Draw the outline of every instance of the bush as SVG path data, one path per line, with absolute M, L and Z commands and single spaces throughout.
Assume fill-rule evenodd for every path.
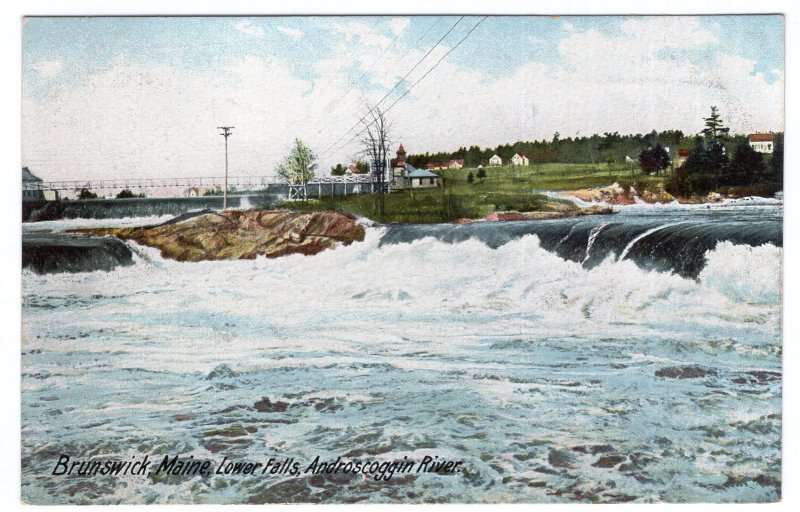
M 127 189 L 124 189 L 116 195 L 117 200 L 118 199 L 133 198 L 143 198 L 146 196 L 142 193 L 138 194 L 134 194 L 131 190 Z
M 96 193 L 94 193 L 89 190 L 85 188 L 81 188 L 77 196 L 79 200 L 95 199 L 98 197 Z

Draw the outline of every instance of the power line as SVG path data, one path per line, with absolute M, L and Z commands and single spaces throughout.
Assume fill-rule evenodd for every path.
M 345 94 L 340 97 L 337 103 L 342 100 L 354 89 L 356 84 L 362 81 L 368 72 L 372 70 L 375 65 L 383 56 L 388 50 L 397 40 L 407 27 L 404 27 L 395 37 L 385 49 L 381 53 L 370 65 L 367 70 L 363 71 L 360 77 L 356 81 L 352 82 L 351 86 Z
M 325 85 L 325 86 L 315 98 L 313 99 L 311 104 L 309 105 L 309 109 L 315 104 L 318 98 L 322 96 L 322 95 L 327 89 L 333 81 L 333 76 Z M 377 27 L 378 22 L 379 24 L 379 20 L 376 20 L 371 30 L 370 31 L 371 34 L 375 34 L 375 30 Z
M 387 112 L 399 101 L 409 93 L 414 87 L 437 67 L 440 63 L 466 39 L 481 23 L 487 19 L 487 16 L 485 16 L 475 24 L 459 42 L 436 62 L 436 64 L 424 74 L 416 81 L 396 100 L 387 108 Z
M 421 81 L 426 77 L 453 51 L 460 46 L 479 25 L 489 17 L 485 16 L 477 22 L 457 44 L 446 53 L 424 74 L 417 80 L 399 97 L 383 112 L 387 113 L 404 97 Z M 348 145 L 366 131 L 369 125 L 374 123 L 369 123 L 361 131 L 356 134 L 344 144 L 340 146 L 336 149 L 342 149 Z M 366 115 L 358 122 L 360 123 L 367 117 Z M 380 102 L 371 108 L 377 108 Z M 328 152 L 327 150 L 320 155 L 322 155 Z M 351 129 L 346 134 L 353 130 Z
M 430 54 L 455 28 L 464 18 L 462 15 L 453 25 L 421 59 L 390 89 L 369 111 L 338 139 L 321 153 L 320 156 L 327 154 L 331 148 L 335 146 L 345 137 L 364 121 L 374 108 L 376 108 L 419 66 Z

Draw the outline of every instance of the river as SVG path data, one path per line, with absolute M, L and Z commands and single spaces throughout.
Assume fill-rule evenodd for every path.
M 154 249 L 132 245 L 134 263 L 114 270 L 40 275 L 23 269 L 22 420 L 22 498 L 33 504 L 349 502 L 768 502 L 781 498 L 782 317 L 782 202 L 754 199 L 717 205 L 621 207 L 615 215 L 545 221 L 413 226 L 370 226 L 365 241 L 308 257 L 296 255 L 270 260 L 181 263 L 162 259 Z M 301 475 L 95 476 L 52 476 L 62 453 L 78 459 L 156 460 L 175 454 L 200 460 L 299 460 Z M 313 459 L 419 460 L 428 455 L 464 463 L 455 474 L 409 473 L 378 481 L 367 475 L 313 475 L 301 473 Z M 32 232 L 115 222 L 77 219 L 24 225 L 23 239 Z M 153 220 L 127 219 L 128 224 Z

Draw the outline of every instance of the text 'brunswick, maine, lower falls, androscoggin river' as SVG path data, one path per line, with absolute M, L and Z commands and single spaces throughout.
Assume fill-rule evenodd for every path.
M 23 270 L 22 423 L 22 498 L 31 503 L 486 502 L 766 502 L 781 498 L 781 358 L 782 202 L 765 200 L 691 206 L 620 207 L 615 215 L 530 222 L 367 226 L 365 240 L 316 254 L 229 261 L 178 262 L 162 258 L 157 250 L 126 241 L 132 263 L 98 271 L 88 259 L 59 274 Z M 63 454 L 78 460 L 150 461 L 154 468 L 169 454 L 200 461 L 251 461 L 281 467 L 278 473 L 233 476 L 214 472 L 202 475 L 52 476 Z M 303 473 L 318 456 L 320 461 L 460 461 L 454 471 L 400 472 L 385 480 L 362 474 Z M 24 225 L 22 241 L 63 236 L 65 228 L 120 223 L 76 219 Z M 298 476 L 283 471 L 295 461 L 301 466 Z

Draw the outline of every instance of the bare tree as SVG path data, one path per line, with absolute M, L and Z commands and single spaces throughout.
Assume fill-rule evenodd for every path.
M 379 212 L 382 217 L 385 213 L 385 206 L 384 195 L 387 190 L 388 153 L 391 142 L 389 138 L 390 123 L 386 116 L 386 111 L 378 106 L 370 106 L 367 102 L 366 106 L 368 111 L 361 121 L 363 128 L 360 134 L 361 153 L 371 165 L 374 177 L 377 184 L 379 201 Z

